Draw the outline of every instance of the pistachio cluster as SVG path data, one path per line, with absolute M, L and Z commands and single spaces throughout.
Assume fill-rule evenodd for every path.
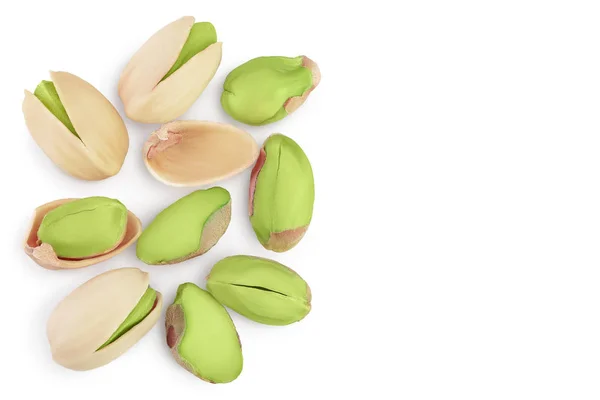
M 144 164 L 153 177 L 169 186 L 186 187 L 210 185 L 250 169 L 248 201 L 249 221 L 259 242 L 265 249 L 280 253 L 294 248 L 303 238 L 312 219 L 315 196 L 313 171 L 308 157 L 297 142 L 279 132 L 268 137 L 261 148 L 249 133 L 229 123 L 177 119 L 192 106 L 214 77 L 222 60 L 222 43 L 218 41 L 215 27 L 209 22 L 195 22 L 194 17 L 183 17 L 163 27 L 142 45 L 122 71 L 117 89 L 126 116 L 135 122 L 163 124 L 150 134 L 142 150 Z M 59 199 L 36 207 L 23 248 L 26 254 L 41 267 L 53 270 L 75 269 L 91 266 L 116 256 L 135 243 L 137 259 L 150 266 L 182 263 L 210 251 L 227 231 L 232 218 L 230 193 L 221 186 L 195 190 L 160 211 L 144 229 L 139 218 L 118 199 L 101 196 Z M 202 380 L 221 384 L 235 380 L 244 368 L 241 341 L 227 308 L 253 321 L 269 325 L 288 325 L 304 319 L 311 310 L 311 289 L 300 275 L 275 260 L 247 255 L 233 255 L 215 263 L 206 279 L 206 290 L 191 282 L 182 283 L 165 315 L 166 342 L 176 362 Z M 151 330 L 161 316 L 163 294 L 151 287 L 149 274 L 137 268 L 123 268 L 106 271 L 80 285 L 56 305 L 47 323 L 47 336 L 53 360 L 72 370 L 89 370 L 106 365 L 124 353 Z M 130 145 L 126 124 L 110 101 L 88 82 L 68 72 L 53 72 L 32 91 L 26 91 L 22 110 L 29 133 L 45 154 L 63 171 L 75 178 L 92 181 L 107 179 L 120 172 Z M 253 126 L 273 123 L 298 110 L 322 79 L 317 64 L 306 56 L 290 57 L 269 56 L 252 59 L 232 70 L 224 81 L 221 104 L 226 113 L 237 121 Z

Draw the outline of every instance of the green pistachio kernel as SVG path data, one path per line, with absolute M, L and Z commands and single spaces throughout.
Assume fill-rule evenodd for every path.
M 74 259 L 90 258 L 107 252 L 117 247 L 123 239 L 126 231 L 128 214 L 126 207 L 118 200 L 105 197 L 88 197 L 63 204 L 49 212 L 45 215 L 37 232 L 39 244 L 46 243 L 51 245 L 57 256 L 61 258 Z
M 145 292 L 136 306 L 111 336 L 98 350 L 100 350 L 115 341 L 147 317 L 154 307 L 157 295 L 156 291 L 150 287 Z
M 76 132 L 74 127 L 67 113 L 65 108 L 60 99 L 54 83 L 50 81 L 43 80 L 36 88 L 33 95 L 38 98 L 50 112 L 70 130 L 73 134 L 79 138 L 79 136 Z
M 290 111 L 286 110 L 286 102 L 292 98 L 305 95 L 313 86 L 313 73 L 310 68 L 303 66 L 305 57 L 300 56 L 295 58 L 276 56 L 255 58 L 235 68 L 227 77 L 224 83 L 221 99 L 222 106 L 227 113 L 236 120 L 251 125 L 264 125 L 283 119 Z
M 167 343 L 176 361 L 186 369 L 201 379 L 213 383 L 225 383 L 230 382 L 237 378 L 243 369 L 243 359 L 240 341 L 234 323 L 224 307 L 216 301 L 210 293 L 191 283 L 185 283 L 179 286 L 174 302 L 166 311 L 166 323 Z
M 209 22 L 198 22 L 193 25 L 191 29 L 188 37 L 176 61 L 161 81 L 165 80 L 193 57 L 211 45 L 217 42 L 217 35 L 215 27 Z
M 250 220 L 257 237 L 265 248 L 278 252 L 284 252 L 294 247 L 302 238 L 307 230 L 312 218 L 315 195 L 314 180 L 312 168 L 307 156 L 298 144 L 290 138 L 281 134 L 274 134 L 265 141 L 258 160 L 254 167 L 251 175 L 249 208 L 250 212 Z
M 214 246 L 227 229 L 231 218 L 231 198 L 228 191 L 220 187 L 215 187 L 204 190 L 198 190 L 178 200 L 162 211 L 157 216 L 142 233 L 137 243 L 136 255 L 141 261 L 152 265 L 177 263 L 201 255 Z
M 219 302 L 251 320 L 264 324 L 275 325 L 287 325 L 302 320 L 309 312 L 311 308 L 311 294 L 309 286 L 297 273 L 285 266 L 275 261 L 258 257 L 239 255 L 225 258 L 214 265 L 207 280 L 207 289 Z

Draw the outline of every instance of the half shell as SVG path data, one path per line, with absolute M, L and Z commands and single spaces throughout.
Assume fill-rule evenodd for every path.
M 143 154 L 145 165 L 155 178 L 164 183 L 173 186 L 193 186 L 210 184 L 233 176 L 243 171 L 253 165 L 259 154 L 259 147 L 250 134 L 230 124 L 204 121 L 174 121 L 164 125 L 151 134 L 143 149 Z
M 137 304 L 149 285 L 149 274 L 136 268 L 123 268 L 105 272 L 89 280 L 74 290 L 56 306 L 47 323 L 47 335 L 53 359 L 59 364 L 72 370 L 87 370 L 99 367 L 112 361 L 124 353 L 145 335 L 159 319 L 162 307 L 162 296 L 158 291 L 153 309 L 144 319 L 112 343 L 98 351 L 98 349 L 115 331 Z
M 96 264 L 112 257 L 120 253 L 136 241 L 141 234 L 142 230 L 142 226 L 141 222 L 132 212 L 128 210 L 128 216 L 127 225 L 124 237 L 118 246 L 109 252 L 98 256 L 79 260 L 68 260 L 59 258 L 49 244 L 45 243 L 38 245 L 38 240 L 37 233 L 40 225 L 45 215 L 52 210 L 61 205 L 78 199 L 74 198 L 57 200 L 43 205 L 36 208 L 32 219 L 30 228 L 24 243 L 24 247 L 25 253 L 39 265 L 47 269 L 53 270 L 66 269 L 74 269 L 81 268 Z

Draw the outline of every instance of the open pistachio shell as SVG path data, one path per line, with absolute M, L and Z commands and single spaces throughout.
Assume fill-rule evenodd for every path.
M 43 97 L 36 89 L 36 94 L 26 91 L 22 107 L 26 124 L 32 137 L 48 157 L 65 172 L 75 177 L 86 180 L 100 180 L 113 176 L 120 171 L 129 147 L 129 138 L 125 124 L 116 109 L 101 93 L 90 84 L 77 76 L 66 72 L 50 72 L 52 83 L 47 82 L 58 96 L 57 105 L 52 111 L 42 101 Z
M 146 167 L 155 178 L 164 183 L 173 186 L 196 186 L 210 184 L 233 176 L 247 169 L 257 160 L 259 153 L 259 147 L 250 134 L 230 124 L 212 122 L 187 120 L 167 123 L 151 134 L 143 149 L 143 156 Z
M 141 222 L 131 211 L 127 211 L 127 219 L 124 233 L 119 243 L 113 248 L 110 251 L 87 258 L 76 259 L 59 257 L 51 245 L 47 243 L 41 243 L 38 234 L 40 227 L 45 216 L 51 211 L 64 204 L 72 202 L 79 199 L 71 198 L 52 201 L 36 208 L 31 222 L 30 228 L 24 243 L 24 249 L 26 254 L 39 265 L 47 269 L 55 270 L 64 269 L 75 269 L 90 266 L 111 258 L 120 253 L 136 241 L 142 231 L 142 226 Z
M 192 16 L 185 16 L 169 24 L 150 37 L 134 55 L 123 71 L 118 86 L 119 95 L 124 105 L 126 115 L 134 121 L 149 123 L 164 123 L 180 117 L 198 98 L 215 74 L 221 62 L 222 42 L 216 42 L 216 32 L 212 29 L 193 29 L 195 20 Z M 195 42 L 205 45 L 211 42 L 214 37 L 214 42 L 185 61 L 189 57 L 181 56 L 182 51 L 195 53 L 198 48 L 193 49 Z M 207 35 L 211 38 L 197 38 L 196 35 Z M 179 64 L 182 66 L 173 71 Z
M 158 291 L 148 313 L 136 324 L 130 327 L 115 339 L 112 335 L 118 331 L 147 292 L 149 285 L 149 274 L 136 268 L 121 268 L 103 273 L 89 280 L 74 290 L 56 306 L 47 323 L 47 335 L 53 359 L 59 364 L 72 370 L 88 370 L 102 366 L 112 361 L 124 353 L 145 335 L 158 321 L 162 307 L 162 296 Z

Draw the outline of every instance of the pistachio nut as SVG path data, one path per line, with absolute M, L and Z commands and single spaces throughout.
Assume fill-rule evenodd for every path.
M 89 280 L 74 290 L 56 306 L 47 323 L 47 335 L 53 359 L 60 365 L 73 370 L 90 370 L 104 365 L 112 361 L 124 353 L 146 334 L 157 323 L 162 307 L 162 295 L 149 286 L 149 275 L 136 268 L 122 268 L 105 272 Z
M 277 252 L 283 252 L 292 248 L 302 239 L 311 221 L 315 194 L 313 173 L 309 160 L 298 144 L 290 138 L 281 134 L 274 134 L 265 141 L 257 162 L 252 171 L 250 183 L 249 208 L 250 220 L 258 239 L 265 248 Z
M 209 22 L 194 23 L 196 19 L 187 15 L 167 25 L 150 37 L 134 55 L 121 74 L 118 89 L 119 95 L 124 105 L 126 115 L 134 121 L 149 123 L 164 123 L 179 117 L 195 102 L 213 77 L 221 62 L 222 43 L 217 41 L 217 35 L 214 26 Z
M 24 248 L 26 254 L 42 267 L 49 269 L 75 269 L 93 265 L 110 258 L 120 253 L 132 244 L 140 236 L 142 229 L 141 221 L 118 200 L 99 196 L 79 199 L 61 199 L 42 205 L 36 209 L 25 241 Z
M 268 325 L 287 325 L 302 320 L 309 312 L 311 308 L 311 292 L 307 283 L 295 272 L 289 268 L 275 261 L 264 258 L 240 255 L 225 258 L 215 264 L 207 278 L 207 289 L 217 301 L 251 320 Z
M 192 283 L 184 283 L 179 286 L 174 302 L 167 308 L 166 317 L 166 340 L 173 356 L 180 365 L 193 374 L 203 380 L 213 383 L 226 383 L 235 380 L 241 372 L 243 367 L 243 359 L 241 345 L 234 323 L 224 307 L 215 300 L 211 294 Z
M 151 134 L 143 149 L 143 156 L 145 164 L 150 173 L 158 180 L 168 185 L 175 186 L 196 186 L 210 184 L 237 174 L 247 169 L 256 161 L 260 149 L 250 134 L 232 125 L 221 123 L 202 121 L 173 121 L 162 126 Z
M 129 138 L 125 124 L 116 109 L 101 93 L 90 84 L 77 76 L 66 72 L 50 72 L 52 81 L 42 81 L 32 93 L 26 90 L 22 108 L 26 124 L 31 135 L 37 144 L 52 161 L 65 172 L 77 178 L 88 180 L 100 180 L 113 176 L 120 171 L 129 147 Z
M 214 187 L 209 189 L 195 191 L 181 198 L 159 213 L 142 233 L 137 243 L 137 257 L 146 264 L 154 265 L 163 264 L 174 264 L 203 254 L 212 248 L 226 231 L 231 218 L 231 198 L 229 193 L 226 189 L 219 187 Z
M 321 78 L 320 71 L 316 63 L 306 56 L 290 57 L 271 56 L 269 57 L 258 57 L 243 64 L 231 71 L 224 82 L 221 103 L 225 111 L 233 118 L 249 125 L 265 125 L 280 120 L 298 109 L 306 100 L 319 83 Z

